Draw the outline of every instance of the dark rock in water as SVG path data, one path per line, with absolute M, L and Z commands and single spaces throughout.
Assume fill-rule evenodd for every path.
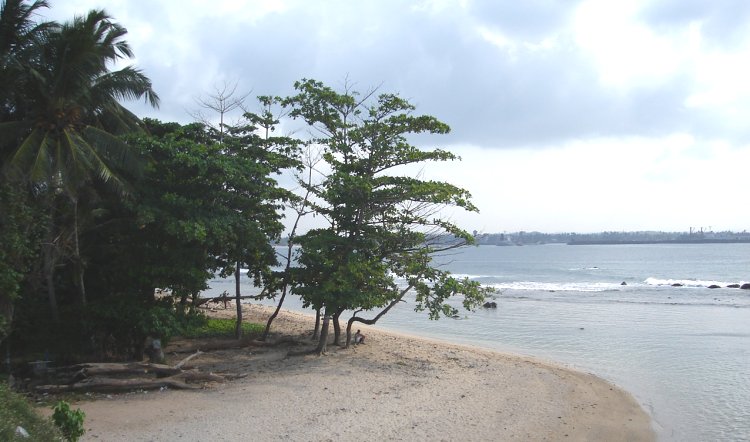
M 709 289 L 713 289 L 722 288 L 718 285 L 713 284 L 708 286 Z
M 740 289 L 749 290 L 750 290 L 750 283 L 745 283 L 740 286 Z
M 680 283 L 675 283 L 671 285 L 673 286 L 671 287 L 681 287 L 684 285 Z
M 725 287 L 729 288 L 740 288 L 740 284 L 730 284 Z
M 619 285 L 623 286 L 627 286 L 627 283 L 624 281 Z
M 494 309 L 497 308 L 497 303 L 493 301 L 491 302 L 485 302 L 483 305 L 484 308 L 490 308 Z

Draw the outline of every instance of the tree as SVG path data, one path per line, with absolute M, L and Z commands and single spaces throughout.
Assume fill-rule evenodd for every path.
M 245 110 L 245 101 L 251 92 L 237 95 L 237 82 L 231 84 L 224 82 L 221 87 L 215 85 L 214 93 L 196 99 L 196 103 L 202 108 L 216 113 L 219 117 L 219 121 L 218 125 L 213 124 L 210 117 L 205 115 L 200 110 L 192 114 L 193 118 L 202 123 L 207 127 L 218 134 L 218 140 L 219 144 L 223 144 L 225 133 L 230 125 L 224 121 L 230 113 L 238 109 Z
M 456 156 L 444 150 L 423 150 L 409 143 L 408 136 L 421 133 L 442 134 L 449 132 L 449 126 L 430 116 L 413 115 L 414 105 L 394 94 L 380 94 L 376 96 L 374 91 L 361 95 L 347 87 L 340 93 L 315 80 L 301 80 L 294 85 L 299 93 L 290 100 L 294 106 L 292 116 L 303 119 L 320 136 L 313 140 L 321 145 L 330 170 L 319 188 L 310 189 L 314 197 L 312 206 L 328 223 L 328 227 L 311 230 L 299 238 L 300 248 L 294 292 L 300 295 L 307 305 L 324 309 L 326 319 L 332 319 L 335 333 L 334 342 L 339 343 L 340 330 L 339 317 L 346 310 L 356 310 L 347 327 L 347 346 L 353 322 L 373 323 L 405 297 L 410 291 L 414 292 L 418 311 L 427 310 L 432 320 L 457 311 L 445 301 L 453 295 L 463 294 L 463 306 L 469 310 L 482 304 L 487 291 L 474 281 L 456 279 L 431 264 L 433 254 L 473 242 L 472 235 L 440 215 L 447 206 L 477 212 L 468 192 L 445 182 L 424 180 L 409 174 L 409 168 L 426 162 L 457 160 Z M 373 319 L 366 319 L 356 316 L 360 311 L 382 309 Z M 326 342 L 326 320 L 317 350 L 324 351 Z
M 309 202 L 312 191 L 317 185 L 313 183 L 313 175 L 317 164 L 321 159 L 319 153 L 314 153 L 308 144 L 304 157 L 303 163 L 305 171 L 304 175 L 298 171 L 295 174 L 295 179 L 300 188 L 304 191 L 304 195 L 300 198 L 290 198 L 289 207 L 295 212 L 295 216 L 293 224 L 287 239 L 286 254 L 283 258 L 285 263 L 285 267 L 281 275 L 280 289 L 281 294 L 276 308 L 272 314 L 268 319 L 263 333 L 261 339 L 265 341 L 269 335 L 271 326 L 282 307 L 292 281 L 292 268 L 293 264 L 294 248 L 297 243 L 297 232 L 300 222 L 304 217 L 313 213 L 310 207 Z M 316 309 L 316 324 L 313 339 L 317 337 L 320 315 L 320 311 Z
M 223 148 L 223 154 L 252 162 L 246 173 L 259 180 L 259 173 L 266 173 L 268 180 L 264 188 L 257 189 L 256 196 L 261 200 L 282 202 L 294 198 L 291 193 L 279 187 L 271 176 L 285 169 L 298 167 L 298 141 L 290 137 L 272 135 L 286 111 L 279 97 L 259 96 L 260 112 L 251 112 L 246 110 L 245 101 L 249 93 L 236 95 L 237 84 L 231 85 L 224 83 L 222 88 L 217 87 L 214 94 L 196 100 L 202 108 L 215 112 L 220 117 L 218 126 L 213 125 L 208 117 L 199 112 L 192 115 L 206 126 L 208 132 Z M 272 294 L 274 290 L 268 265 L 277 262 L 259 258 L 258 251 L 257 237 L 244 241 L 239 235 L 230 243 L 236 245 L 231 253 L 237 258 L 234 269 L 236 309 L 236 337 L 240 340 L 242 331 L 241 280 L 241 264 L 249 264 L 249 274 L 253 275 L 255 284 L 265 283 L 266 287 L 265 293 Z M 233 125 L 225 122 L 227 114 L 238 109 L 245 111 L 239 121 Z M 272 219 L 271 211 L 265 211 L 265 216 L 255 216 L 259 226 Z M 249 249 L 257 248 L 251 261 L 247 261 Z M 280 232 L 275 231 L 268 238 L 277 237 Z M 282 208 L 278 206 L 274 208 L 276 215 Z M 280 222 L 273 229 L 281 228 Z M 228 189 L 232 188 L 231 184 L 227 183 Z M 263 247 L 270 247 L 270 243 Z
M 4 142 L 3 152 L 11 152 L 6 162 L 6 172 L 31 183 L 50 210 L 49 217 L 50 223 L 43 247 L 44 265 L 49 300 L 54 320 L 59 318 L 54 274 L 63 250 L 62 238 L 72 238 L 72 254 L 76 269 L 76 281 L 81 303 L 85 305 L 84 267 L 79 244 L 79 195 L 82 188 L 94 179 L 108 182 L 120 189 L 125 189 L 125 184 L 113 172 L 113 166 L 138 168 L 138 158 L 116 135 L 139 129 L 139 119 L 119 103 L 120 99 L 144 98 L 154 106 L 158 106 L 158 97 L 152 89 L 150 79 L 132 66 L 110 71 L 110 65 L 134 54 L 123 39 L 127 31 L 100 10 L 92 10 L 85 16 L 60 25 L 49 23 L 33 26 L 29 18 L 32 11 L 47 4 L 39 1 L 27 7 L 17 0 L 4 3 L 2 32 L 6 32 L 20 43 L 4 42 L 2 77 L 17 75 L 16 86 L 21 93 L 3 92 L 3 120 L 0 127 Z M 6 25 L 5 12 L 26 21 L 23 25 Z
M 262 284 L 266 286 L 265 296 L 273 296 L 278 284 L 277 279 L 271 270 L 271 265 L 278 264 L 275 251 L 271 244 L 278 241 L 283 228 L 281 223 L 283 203 L 296 199 L 292 193 L 278 185 L 273 175 L 280 175 L 284 169 L 299 169 L 299 140 L 286 136 L 273 136 L 280 120 L 287 112 L 280 97 L 258 96 L 260 111 L 256 113 L 247 111 L 243 115 L 243 121 L 234 126 L 228 126 L 228 137 L 221 133 L 221 139 L 225 141 L 226 153 L 234 158 L 240 159 L 248 165 L 246 170 L 247 178 L 258 186 L 251 194 L 255 205 L 254 211 L 245 212 L 266 235 L 236 236 L 233 242 L 234 248 L 229 250 L 228 259 L 234 258 L 236 262 L 235 274 L 237 319 L 236 324 L 236 337 L 240 339 L 242 328 L 242 308 L 240 302 L 240 268 L 243 263 L 248 266 L 248 276 L 252 276 L 256 287 Z M 230 95 L 224 99 L 232 100 Z

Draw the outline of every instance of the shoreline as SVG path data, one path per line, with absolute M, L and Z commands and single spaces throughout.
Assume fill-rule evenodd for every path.
M 455 344 L 357 324 L 367 337 L 365 344 L 344 350 L 330 345 L 327 356 L 286 357 L 287 349 L 268 347 L 210 351 L 193 360 L 204 369 L 231 369 L 248 377 L 198 391 L 168 391 L 125 394 L 75 404 L 86 412 L 84 440 L 248 440 L 369 440 L 568 440 L 655 441 L 651 418 L 629 393 L 598 377 L 553 363 L 463 344 Z M 315 324 L 307 314 L 282 310 L 272 326 L 273 334 L 304 340 Z M 243 303 L 243 315 L 248 321 L 265 323 L 272 307 Z M 213 316 L 234 317 L 234 309 L 212 311 Z M 169 363 L 181 358 L 168 353 Z

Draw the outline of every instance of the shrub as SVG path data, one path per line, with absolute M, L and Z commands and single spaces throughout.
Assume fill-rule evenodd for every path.
M 0 440 L 5 441 L 59 441 L 61 437 L 60 433 L 51 422 L 38 414 L 30 403 L 22 396 L 10 391 L 6 383 L 0 383 Z M 16 428 L 20 426 L 30 434 L 30 438 L 24 438 L 16 434 Z
M 54 412 L 52 417 L 53 421 L 62 432 L 67 441 L 73 442 L 77 442 L 80 437 L 85 433 L 84 424 L 85 413 L 79 409 L 71 410 L 70 405 L 64 401 L 59 401 L 53 408 Z

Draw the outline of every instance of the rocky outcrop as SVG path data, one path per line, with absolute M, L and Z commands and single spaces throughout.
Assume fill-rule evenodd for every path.
M 718 285 L 713 284 L 708 286 L 709 289 L 715 289 L 722 288 Z
M 725 287 L 729 288 L 740 288 L 740 284 L 730 284 Z
M 485 302 L 483 305 L 484 308 L 491 309 L 496 309 L 497 307 L 497 303 L 493 301 L 489 302 Z
M 749 290 L 750 290 L 750 283 L 745 283 L 740 286 L 740 289 Z

